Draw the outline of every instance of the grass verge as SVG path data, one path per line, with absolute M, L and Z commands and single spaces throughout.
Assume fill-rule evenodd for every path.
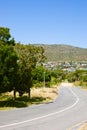
M 0 95 L 0 110 L 6 110 L 16 108 L 26 107 L 34 104 L 38 104 L 52 101 L 53 100 L 57 97 L 58 93 L 58 91 L 56 87 L 54 88 L 39 88 L 35 89 L 37 88 L 32 88 L 31 93 L 31 98 L 29 99 L 26 94 L 22 97 L 17 96 L 17 97 L 14 102 L 12 93 L 9 93 L 8 95 L 8 93 Z

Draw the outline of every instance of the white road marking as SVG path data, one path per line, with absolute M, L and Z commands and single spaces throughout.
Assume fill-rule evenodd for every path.
M 76 99 L 75 103 L 73 105 L 69 106 L 62 110 L 51 113 L 48 114 L 43 116 L 38 117 L 31 119 L 23 121 L 17 122 L 10 124 L 0 126 L 0 128 L 10 127 L 13 126 L 23 124 L 29 122 L 30 122 L 44 118 L 52 116 L 66 111 L 72 108 L 76 105 L 77 105 L 77 104 L 79 101 L 79 99 L 77 95 L 73 92 L 71 88 L 68 87 L 69 89 Z

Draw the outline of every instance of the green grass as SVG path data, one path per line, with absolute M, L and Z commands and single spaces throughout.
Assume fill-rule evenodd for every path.
M 12 97 L 7 95 L 2 95 L 4 96 L 0 96 L 0 110 L 10 109 L 13 108 L 20 108 L 29 106 L 33 104 L 40 104 L 40 103 L 45 101 L 46 99 L 42 97 L 33 97 L 29 99 L 27 96 L 19 97 L 17 97 L 14 101 Z

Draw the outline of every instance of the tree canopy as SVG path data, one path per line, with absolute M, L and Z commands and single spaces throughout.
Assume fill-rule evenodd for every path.
M 46 58 L 44 54 L 44 49 L 41 47 L 40 46 L 38 47 L 35 46 L 30 44 L 26 45 L 19 43 L 15 43 L 15 42 L 14 38 L 11 37 L 10 30 L 9 28 L 1 27 L 0 28 L 0 93 L 14 90 L 14 98 L 16 95 L 15 96 L 17 90 L 18 91 L 20 96 L 24 94 L 22 93 L 26 93 L 25 92 L 29 94 L 30 97 L 30 89 L 32 86 L 32 71 L 36 66 L 37 64 L 41 64 Z
M 11 36 L 9 30 L 9 28 L 0 27 L 0 93 L 9 91 L 13 90 L 15 79 L 15 78 L 18 68 L 17 62 L 18 58 L 17 54 L 14 49 L 14 46 L 15 42 Z

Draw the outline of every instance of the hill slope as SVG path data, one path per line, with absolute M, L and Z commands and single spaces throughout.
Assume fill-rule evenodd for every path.
M 47 61 L 87 61 L 87 48 L 85 49 L 86 48 L 81 48 L 68 45 L 59 44 L 55 44 L 51 45 L 42 44 L 41 46 L 43 46 L 45 50 L 45 54 L 47 57 Z

